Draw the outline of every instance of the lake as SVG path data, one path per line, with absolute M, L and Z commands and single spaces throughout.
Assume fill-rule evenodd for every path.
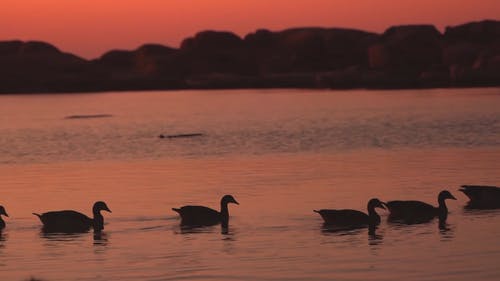
M 463 280 L 498 280 L 500 276 L 500 210 L 469 210 L 464 208 L 468 198 L 457 189 L 463 184 L 500 185 L 500 88 L 398 90 L 388 91 L 360 90 L 340 91 L 318 90 L 235 90 L 15 95 L 0 95 L 0 204 L 7 209 L 6 227 L 0 234 L 0 279 L 19 281 L 35 277 L 46 281 L 73 280 Z M 379 210 L 382 220 L 374 235 L 365 228 L 339 231 L 324 228 L 322 219 L 313 209 L 355 209 L 365 211 L 368 200 L 375 197 L 385 201 L 397 199 L 417 199 L 437 205 L 437 194 L 446 188 L 459 200 L 448 200 L 449 216 L 444 228 L 435 220 L 422 224 L 407 225 L 388 223 L 386 210 Z M 92 203 L 103 199 L 113 212 L 105 214 L 104 233 L 43 234 L 40 221 L 32 212 L 72 209 L 91 215 Z M 190 229 L 181 228 L 178 216 L 171 208 L 192 204 L 218 208 L 223 194 L 232 194 L 241 205 L 229 205 L 230 218 L 228 230 L 222 230 L 220 226 Z M 198 134 L 190 137 L 167 137 L 184 134 Z

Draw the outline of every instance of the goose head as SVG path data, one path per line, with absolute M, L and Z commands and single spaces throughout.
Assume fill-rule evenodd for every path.
M 386 210 L 386 206 L 385 208 L 386 203 L 383 202 L 376 198 L 372 198 L 374 199 L 369 200 L 367 207 L 368 211 L 373 210 L 376 208 L 380 208 Z
M 111 211 L 108 207 L 105 202 L 101 201 L 97 201 L 93 206 L 93 213 L 100 213 L 100 211 L 106 211 L 111 213 Z
M 3 216 L 9 217 L 9 216 L 6 212 L 5 208 L 2 206 L 0 206 L 0 215 L 5 215 Z
M 457 200 L 449 191 L 445 190 L 444 190 L 440 192 L 438 196 L 438 200 L 439 202 L 443 201 L 447 199 Z
M 239 205 L 239 204 L 234 198 L 232 195 L 226 195 L 222 197 L 221 201 L 221 205 L 226 205 L 230 203 L 233 203 Z

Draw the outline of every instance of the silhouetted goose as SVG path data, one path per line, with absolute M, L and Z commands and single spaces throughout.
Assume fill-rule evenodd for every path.
M 47 212 L 42 214 L 32 213 L 37 216 L 38 216 L 43 224 L 43 232 L 62 232 L 66 233 L 79 232 L 85 232 L 92 228 L 96 231 L 101 231 L 104 227 L 104 218 L 100 212 L 103 211 L 112 212 L 103 201 L 97 201 L 93 206 L 93 219 L 81 213 L 71 210 L 55 211 Z
M 181 225 L 192 226 L 207 226 L 216 224 L 221 223 L 223 227 L 227 227 L 229 219 L 228 204 L 233 203 L 239 205 L 239 203 L 230 195 L 226 195 L 222 197 L 220 202 L 221 208 L 220 212 L 210 208 L 203 206 L 192 206 L 190 205 L 179 208 L 172 208 L 172 210 L 178 213 L 181 217 Z
M 376 213 L 375 208 L 380 208 L 385 209 L 384 205 L 385 203 L 375 198 L 370 200 L 367 205 L 368 214 L 356 210 L 346 209 L 337 210 L 333 209 L 327 209 L 315 210 L 313 211 L 319 213 L 325 222 L 325 224 L 331 225 L 346 226 L 354 226 L 377 225 L 380 223 L 380 216 Z
M 441 220 L 445 220 L 447 216 L 448 210 L 444 200 L 449 199 L 457 200 L 448 190 L 444 190 L 439 193 L 438 198 L 439 207 L 435 207 L 429 204 L 419 201 L 403 201 L 399 200 L 387 202 L 387 206 L 390 212 L 389 219 L 392 220 L 400 220 L 406 223 L 421 223 L 429 221 L 435 217 L 439 217 Z
M 490 186 L 468 185 L 462 185 L 459 191 L 463 192 L 467 196 L 468 196 L 470 200 L 468 203 L 467 207 L 472 208 L 500 208 L 500 187 Z
M 4 228 L 5 228 L 6 225 L 4 219 L 3 221 L 2 215 L 7 216 L 5 217 L 9 217 L 7 213 L 6 212 L 5 208 L 2 206 L 0 206 L 0 230 Z

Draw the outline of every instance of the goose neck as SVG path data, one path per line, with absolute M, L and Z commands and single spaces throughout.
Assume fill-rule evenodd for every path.
M 95 212 L 94 213 L 93 219 L 94 229 L 95 231 L 99 231 L 103 229 L 104 227 L 104 220 L 102 214 L 101 215 L 99 211 Z
M 224 202 L 221 202 L 221 211 L 220 211 L 223 216 L 228 216 L 228 204 Z
M 441 213 L 447 213 L 448 210 L 445 202 L 445 199 L 439 198 L 438 200 L 438 204 L 439 204 L 438 208 Z

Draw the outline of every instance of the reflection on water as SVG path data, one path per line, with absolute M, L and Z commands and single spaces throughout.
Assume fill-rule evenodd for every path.
M 371 229 L 368 233 L 368 241 L 370 246 L 379 246 L 383 244 L 383 234 L 379 233 L 375 232 L 377 231 L 371 231 Z
M 471 89 L 464 90 L 406 91 L 336 91 L 305 91 L 283 90 L 269 91 L 264 95 L 253 90 L 205 92 L 154 92 L 130 94 L 112 93 L 97 95 L 74 94 L 70 95 L 10 96 L 0 96 L 0 131 L 1 163 L 6 164 L 109 160 L 124 161 L 132 159 L 160 159 L 182 157 L 230 156 L 235 154 L 252 155 L 265 155 L 271 153 L 329 153 L 368 149 L 396 149 L 436 147 L 447 148 L 495 147 L 500 145 L 500 115 L 498 111 L 499 89 Z M 170 141 L 158 138 L 158 134 L 173 135 L 190 135 L 189 132 L 203 132 L 203 137 L 181 138 Z M 99 115 L 106 112 L 114 118 L 83 118 L 64 120 L 61 116 L 79 115 L 84 116 Z M 165 111 L 165 104 L 172 105 Z
M 194 226 L 184 225 L 180 225 L 179 227 L 179 231 L 174 232 L 177 234 L 188 234 L 207 233 L 216 233 L 219 228 L 220 227 L 215 225 L 209 226 Z
M 447 221 L 445 220 L 439 220 L 439 225 L 438 223 L 439 228 L 439 232 L 441 236 L 441 241 L 451 241 L 453 238 L 454 240 L 455 234 L 456 226 L 452 224 L 447 223 Z
M 485 210 L 496 209 L 500 209 L 500 202 L 496 203 L 484 203 L 472 202 L 468 202 L 464 207 L 465 209 L 472 210 Z
M 94 232 L 93 236 L 94 244 L 95 245 L 102 246 L 106 246 L 108 243 L 109 236 L 108 233 L 101 231 L 97 231 L 99 232 Z
M 51 232 L 47 232 L 42 229 L 43 230 L 39 232 L 41 238 L 43 238 L 49 241 L 58 242 L 70 242 L 81 241 L 85 240 L 83 238 L 87 236 L 88 236 L 88 232 L 80 233 L 63 233 Z
M 183 225 L 181 224 L 177 230 L 173 230 L 175 234 L 188 234 L 209 233 L 219 233 L 225 235 L 233 235 L 235 234 L 234 229 L 230 226 L 226 226 L 226 227 L 219 224 L 217 224 L 209 226 L 197 226 Z
M 446 222 L 435 218 L 419 224 L 407 224 L 388 221 L 388 212 L 380 211 L 381 223 L 375 228 L 341 229 L 322 226 L 322 218 L 311 212 L 317 206 L 366 210 L 366 198 L 418 198 L 424 202 L 435 202 L 437 193 L 444 187 L 454 190 L 464 183 L 500 184 L 500 97 L 498 89 L 469 90 L 312 92 L 308 91 L 234 91 L 108 94 L 84 95 L 0 96 L 0 165 L 2 202 L 8 202 L 10 218 L 7 227 L 0 236 L 0 280 L 23 280 L 33 275 L 49 281 L 76 280 L 304 280 L 477 280 L 496 281 L 499 274 L 500 247 L 498 243 L 500 210 L 463 209 L 468 199 L 461 193 L 450 207 Z M 113 216 L 106 217 L 105 231 L 100 233 L 52 234 L 40 232 L 40 222 L 30 213 L 39 210 L 88 210 L 88 203 L 103 197 L 113 208 Z M 183 203 L 210 206 L 224 194 L 232 194 L 246 204 L 230 209 L 230 227 L 184 228 L 171 208 Z M 159 139 L 158 134 L 173 135 L 203 131 L 204 137 Z M 81 118 L 63 121 L 62 116 L 109 113 L 113 118 Z
M 325 234 L 345 235 L 349 235 L 361 233 L 364 229 L 368 229 L 370 231 L 375 231 L 375 227 L 369 226 L 371 227 L 365 226 L 341 226 L 324 223 L 322 224 L 321 231 Z
M 403 218 L 399 217 L 394 217 L 390 215 L 388 217 L 387 221 L 391 224 L 408 225 L 427 224 L 435 220 L 438 220 L 440 226 L 445 225 L 448 217 L 448 213 L 442 213 L 440 214 L 427 214 L 418 216 L 406 217 Z
M 3 230 L 0 230 L 0 248 L 3 248 L 5 245 L 5 243 L 3 242 L 7 241 L 8 235 L 6 233 L 5 234 Z
M 368 234 L 368 241 L 370 246 L 375 246 L 383 244 L 383 234 L 378 232 L 378 227 L 373 225 L 365 226 L 353 226 L 349 227 L 343 226 L 337 226 L 325 223 L 324 222 L 321 228 L 322 235 L 335 236 L 340 236 L 338 237 L 347 236 L 363 236 Z
M 462 212 L 465 216 L 478 217 L 484 217 L 491 218 L 495 217 L 500 216 L 500 209 L 493 209 L 489 208 L 483 209 L 473 208 L 469 208 L 469 204 L 466 204 L 463 209 Z

